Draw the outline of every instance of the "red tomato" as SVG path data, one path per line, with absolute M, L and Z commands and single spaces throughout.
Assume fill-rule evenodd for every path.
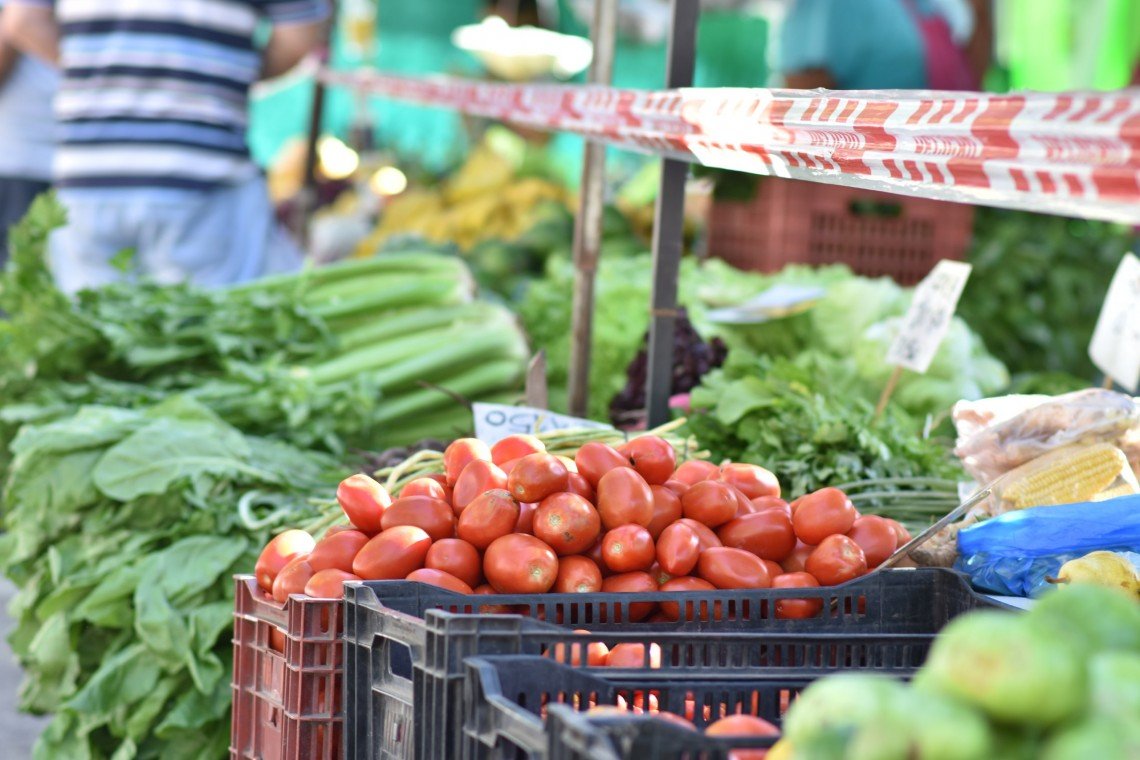
M 451 492 L 446 486 L 435 479 L 430 477 L 421 477 L 413 480 L 406 484 L 399 493 L 400 497 L 419 496 L 424 496 L 449 502 L 451 501 Z
M 673 579 L 675 576 L 664 570 L 659 563 L 655 562 L 649 568 L 648 573 L 657 585 L 659 587 L 663 584 Z
M 760 511 L 740 490 L 733 487 L 732 489 L 736 499 L 737 509 L 734 517 L 740 517 L 748 514 L 752 514 Z
M 397 499 L 385 512 L 382 521 L 382 529 L 386 530 L 393 527 L 404 525 L 411 525 L 422 528 L 434 541 L 454 537 L 456 527 L 456 517 L 450 506 L 444 501 L 427 497 L 414 496 Z
M 660 485 L 667 481 L 672 475 L 676 467 L 676 455 L 671 443 L 657 436 L 647 435 L 632 439 L 619 449 L 619 453 L 627 456 L 634 469 L 651 485 Z
M 560 558 L 558 572 L 553 590 L 558 593 L 589 593 L 600 592 L 602 585 L 602 577 L 601 572 L 596 563 L 588 557 L 578 555 Z
M 314 572 L 307 560 L 307 555 L 300 555 L 287 564 L 278 574 L 274 580 L 272 592 L 273 598 L 280 603 L 285 603 L 291 594 L 304 594 L 304 589 Z
M 350 581 L 359 581 L 363 579 L 351 573 L 333 568 L 329 568 L 315 572 L 304 587 L 304 594 L 311 597 L 323 599 L 338 599 L 343 597 L 343 583 Z
M 651 523 L 654 515 L 654 505 L 653 494 L 649 486 L 637 472 L 626 466 L 608 471 L 597 484 L 597 508 L 604 528 L 608 530 L 627 524 L 634 524 L 646 527 Z
M 570 472 L 567 491 L 578 495 L 593 503 L 595 496 L 595 492 L 593 486 L 580 474 L 576 472 Z
M 834 534 L 845 534 L 851 527 L 858 515 L 852 503 L 841 490 L 833 488 L 825 488 L 801 498 L 801 502 L 793 517 L 793 523 L 797 537 L 806 543 L 818 545 L 827 537 Z
M 697 534 L 700 545 L 701 551 L 711 547 L 720 547 L 722 544 L 715 532 L 707 526 L 698 521 L 686 518 L 682 518 L 678 522 L 688 526 Z
M 340 483 L 337 490 L 337 500 L 350 522 L 367 535 L 373 535 L 381 531 L 381 519 L 386 508 L 392 503 L 392 499 L 384 487 L 367 475 L 358 474 L 348 477 Z
M 422 567 L 432 542 L 428 533 L 419 527 L 406 525 L 389 528 L 371 539 L 357 555 L 353 563 L 353 572 L 364 580 L 401 580 L 413 571 Z
M 546 451 L 546 445 L 535 436 L 526 434 L 512 434 L 496 442 L 490 449 L 492 462 L 498 465 L 527 456 L 534 453 L 542 453 Z
M 823 599 L 780 599 L 775 602 L 775 614 L 778 619 L 801 619 L 813 617 L 819 614 L 823 606 Z M 796 572 L 778 575 L 772 579 L 772 588 L 819 588 L 819 581 L 810 574 L 805 572 Z
M 852 527 L 847 534 L 863 550 L 869 568 L 875 568 L 891 555 L 897 547 L 898 537 L 893 526 L 884 518 L 874 515 L 865 515 L 856 519 Z
M 689 460 L 682 463 L 673 474 L 671 479 L 676 480 L 690 487 L 698 482 L 717 477 L 720 469 L 712 463 L 702 460 Z
M 514 459 L 498 465 L 503 472 L 509 477 L 510 474 L 521 458 L 519 459 Z
M 749 499 L 768 496 L 778 498 L 781 494 L 780 484 L 774 474 L 763 468 L 755 465 L 743 463 L 729 463 L 721 466 L 719 473 L 720 480 L 739 489 Z
M 910 541 L 912 537 L 907 529 L 899 522 L 889 518 L 888 521 L 892 526 L 896 534 L 897 540 L 897 544 L 896 548 L 903 546 Z
M 477 549 L 464 539 L 448 538 L 433 543 L 425 557 L 425 568 L 438 570 L 451 574 L 473 588 L 482 582 L 482 560 Z
M 275 651 L 280 653 L 284 653 L 287 641 L 287 637 L 285 632 L 279 628 L 272 626 L 269 630 L 269 643 L 271 648 Z
M 705 734 L 712 736 L 778 736 L 780 732 L 777 727 L 765 720 L 754 716 L 741 714 L 727 716 L 718 720 L 710 725 L 705 729 Z M 756 750 L 756 752 L 767 752 L 767 750 Z
M 851 539 L 843 535 L 831 535 L 824 539 L 809 556 L 805 563 L 805 570 L 812 575 L 823 585 L 829 586 L 843 583 L 865 574 L 868 569 L 866 557 L 862 549 Z
M 597 488 L 599 481 L 609 471 L 618 468 L 631 466 L 628 458 L 624 457 L 614 448 L 601 442 L 591 441 L 580 447 L 575 457 L 575 461 L 579 472 L 593 488 Z
M 720 589 L 769 588 L 771 581 L 766 568 L 761 560 L 755 555 L 745 550 L 725 547 L 713 547 L 702 552 L 697 567 L 697 575 Z
M 533 526 L 533 533 L 562 556 L 576 554 L 586 551 L 597 541 L 601 531 L 601 521 L 597 511 L 587 500 L 576 494 L 564 492 L 551 495 L 544 499 L 534 513 Z
M 620 643 L 610 649 L 606 663 L 608 667 L 631 668 L 647 668 L 656 669 L 661 667 L 661 650 L 659 644 L 650 644 L 648 654 L 644 644 L 638 643 Z
M 462 471 L 471 461 L 476 460 L 492 461 L 490 448 L 483 442 L 474 438 L 461 438 L 452 442 L 444 451 L 444 464 L 446 483 L 450 488 L 454 486 Z
M 752 512 L 761 512 L 771 510 L 779 510 L 786 514 L 790 521 L 792 518 L 792 513 L 789 503 L 780 498 L 774 497 L 759 497 L 750 500 L 753 506 Z
M 809 545 L 797 540 L 797 544 L 791 555 L 780 563 L 785 573 L 801 572 L 804 571 L 804 566 L 808 557 L 816 547 L 813 545 Z
M 646 528 L 636 525 L 623 525 L 608 531 L 603 538 L 602 543 L 603 558 L 610 570 L 619 573 L 648 569 L 653 563 L 655 558 L 655 549 L 653 539 Z
M 602 542 L 600 538 L 595 544 L 585 551 L 580 554 L 591 559 L 598 567 L 604 579 L 613 573 L 606 567 L 602 552 Z
M 673 479 L 669 479 L 662 486 L 672 491 L 679 499 L 689 487 L 689 485 L 681 481 Z
M 342 532 L 351 531 L 355 531 L 359 532 L 357 528 L 350 523 L 345 523 L 332 526 L 325 531 L 323 538 L 327 538 Z
M 634 571 L 607 577 L 603 580 L 602 591 L 607 593 L 654 592 L 658 591 L 658 586 L 649 573 L 642 571 Z M 651 602 L 622 604 L 623 614 L 615 614 L 615 623 L 618 617 L 630 622 L 641 621 L 652 613 L 655 603 Z M 604 608 L 602 612 L 603 618 L 602 622 L 606 622 Z
M 477 610 L 479 614 L 513 614 L 514 611 L 510 605 L 494 604 L 496 605 L 480 605 Z M 474 595 L 494 595 L 498 593 L 488 584 L 482 584 L 474 589 Z
M 681 576 L 673 579 L 661 585 L 659 591 L 664 592 L 697 591 L 716 591 L 716 587 L 707 581 L 699 578 L 688 576 Z M 694 602 L 689 600 L 685 600 L 685 619 L 707 621 L 709 613 L 707 601 Z M 681 616 L 681 603 L 677 601 L 660 602 L 661 613 L 670 621 L 678 621 Z M 721 606 L 718 601 L 714 606 L 713 617 L 718 621 L 722 618 Z
M 534 515 L 539 505 L 534 503 L 524 503 L 519 505 L 520 510 L 518 519 L 513 532 L 518 533 L 529 533 L 533 534 L 533 523 Z
M 484 556 L 484 574 L 491 585 L 500 593 L 518 593 L 522 594 L 545 593 L 551 589 L 557 577 L 560 562 L 555 553 L 547 544 L 532 536 L 521 534 L 510 534 L 496 539 L 487 549 Z
M 285 566 L 296 557 L 309 554 L 315 547 L 314 539 L 307 532 L 300 530 L 287 530 L 271 539 L 262 551 L 255 565 L 255 576 L 259 586 L 268 593 L 272 591 L 274 579 Z
M 605 666 L 609 651 L 608 647 L 603 642 L 583 643 L 576 642 L 568 644 L 558 643 L 543 653 L 546 657 L 551 658 L 558 662 L 571 665 L 577 667 L 582 665 L 581 656 L 584 649 L 586 652 L 586 666 L 591 667 L 598 667 Z M 573 633 L 589 635 L 590 631 L 583 629 L 575 629 Z M 569 651 L 569 658 L 566 657 Z
M 469 504 L 460 516 L 457 527 L 458 537 L 470 543 L 478 549 L 486 549 L 493 541 L 512 532 L 520 518 L 520 507 L 506 490 L 492 490 L 483 494 Z
M 414 571 L 407 576 L 405 580 L 423 583 L 463 594 L 474 594 L 473 590 L 469 584 L 449 573 L 437 569 L 424 568 Z
M 351 572 L 353 560 L 357 554 L 369 540 L 368 536 L 359 531 L 352 530 L 340 532 L 331 536 L 327 535 L 313 548 L 308 560 L 315 573 L 328 569 L 336 569 L 347 573 Z
M 780 509 L 746 515 L 732 520 L 721 527 L 716 533 L 724 546 L 744 549 L 763 559 L 781 562 L 792 554 L 797 541 L 791 520 Z
M 569 481 L 569 471 L 558 457 L 544 452 L 526 456 L 519 460 L 508 477 L 508 490 L 518 502 L 538 503 L 551 494 L 566 491 Z
M 650 488 L 653 496 L 654 508 L 653 518 L 647 527 L 651 536 L 656 540 L 668 525 L 682 518 L 683 514 L 680 498 L 672 491 L 664 486 L 653 484 Z
M 701 552 L 700 540 L 696 532 L 688 525 L 682 522 L 674 522 L 662 532 L 656 544 L 657 561 L 665 572 L 675 576 L 687 576 L 696 565 Z
M 769 560 L 761 560 L 768 571 L 769 577 L 773 579 L 776 577 L 785 573 L 782 567 L 779 563 Z
M 460 514 L 466 506 L 476 498 L 487 491 L 506 488 L 508 477 L 499 467 L 492 463 L 482 460 L 473 460 L 465 466 L 456 481 L 453 489 L 451 502 L 456 514 Z
M 738 506 L 736 496 L 731 487 L 719 481 L 705 480 L 694 485 L 687 490 L 681 500 L 685 517 L 702 523 L 711 528 L 715 528 L 733 519 L 736 515 Z

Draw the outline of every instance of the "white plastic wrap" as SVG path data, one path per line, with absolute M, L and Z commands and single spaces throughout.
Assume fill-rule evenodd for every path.
M 1101 389 L 1088 389 L 1055 397 L 1012 396 L 956 404 L 952 414 L 959 434 L 955 451 L 968 473 L 980 483 L 988 483 L 1011 470 L 1057 448 L 1075 443 L 1109 442 L 1119 445 L 1131 458 L 1140 453 L 1140 404 L 1128 395 Z

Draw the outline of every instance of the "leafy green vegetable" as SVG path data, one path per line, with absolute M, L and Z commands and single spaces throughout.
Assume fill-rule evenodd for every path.
M 995 209 L 978 208 L 974 246 L 968 257 L 974 268 L 959 307 L 959 314 L 978 332 L 987 347 L 1003 360 L 1014 374 L 1058 370 L 1092 380 L 1095 371 L 1086 353 L 1102 303 L 1115 269 L 1134 241 L 1132 230 L 1121 225 Z
M 61 208 L 48 196 L 37 201 L 26 220 L 12 231 L 12 257 L 0 281 L 0 309 L 12 316 L 0 323 L 0 442 L 11 438 L 19 424 L 68 414 L 85 405 L 147 407 L 177 393 L 190 396 L 245 432 L 285 438 L 293 443 L 342 451 L 347 445 L 383 446 L 417 415 L 458 405 L 452 398 L 435 390 L 428 399 L 408 376 L 478 398 L 518 388 L 526 357 L 525 340 L 503 307 L 472 302 L 471 273 L 459 258 L 423 251 L 396 253 L 218 290 L 130 281 L 80 293 L 74 302 L 55 288 L 45 262 L 47 236 L 63 219 Z M 467 353 L 494 324 L 496 340 L 477 361 Z M 417 404 L 401 419 L 385 412 L 411 395 Z M 498 375 L 471 379 L 483 362 L 497 362 Z M 429 364 L 418 360 L 433 348 Z
M 89 406 L 53 421 L 24 425 L 12 446 L 15 453 L 3 495 L 6 533 L 0 540 L 0 569 L 22 587 L 11 611 L 18 623 L 9 641 L 27 674 L 20 696 L 22 709 L 55 714 L 36 747 L 36 757 L 218 758 L 228 746 L 231 667 L 232 573 L 250 569 L 262 544 L 283 525 L 304 525 L 336 505 L 327 499 L 346 472 L 324 455 L 300 451 L 279 442 L 245 436 L 194 401 L 174 397 L 158 407 L 133 410 Z M 274 510 L 270 518 L 245 521 L 236 505 L 253 488 Z
M 851 365 L 819 352 L 805 352 L 794 359 L 753 356 L 739 350 L 731 352 L 724 367 L 708 374 L 691 396 L 692 411 L 686 427 L 716 459 L 756 463 L 775 472 L 790 498 L 824 487 L 866 480 L 923 479 L 952 479 L 962 474 L 943 444 L 923 438 L 916 422 L 895 408 L 874 422 L 872 403 L 847 391 L 856 379 Z M 885 513 L 900 519 L 925 519 L 943 514 L 955 503 L 943 491 L 893 508 L 873 501 L 859 506 L 867 511 Z

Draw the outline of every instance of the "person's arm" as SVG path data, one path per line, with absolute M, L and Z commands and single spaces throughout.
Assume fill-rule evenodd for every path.
M 0 87 L 5 83 L 14 68 L 20 54 L 19 51 L 0 35 Z
M 270 39 L 263 52 L 263 59 L 261 77 L 266 80 L 283 75 L 292 69 L 308 55 L 318 49 L 324 41 L 326 24 L 324 21 L 295 24 L 274 24 Z
M 285 74 L 299 63 L 308 55 L 318 50 L 327 38 L 327 25 L 330 15 L 328 2 L 324 0 L 260 0 L 261 9 L 272 28 L 270 39 L 262 53 L 262 79 L 269 79 Z
M 5 40 L 22 52 L 38 57 L 54 65 L 58 64 L 59 54 L 59 29 L 54 16 L 54 9 L 50 3 L 27 4 L 23 2 L 6 3 L 0 23 L 0 30 Z

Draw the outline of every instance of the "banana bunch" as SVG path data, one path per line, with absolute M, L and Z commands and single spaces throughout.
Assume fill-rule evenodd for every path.
M 530 228 L 533 222 L 532 213 L 541 202 L 551 200 L 566 204 L 570 195 L 564 187 L 536 177 L 517 177 L 514 164 L 486 144 L 473 151 L 464 165 L 441 187 L 410 190 L 392 201 L 382 214 L 379 225 L 357 248 L 357 256 L 371 256 L 390 237 L 415 233 L 434 243 L 453 243 L 465 251 L 483 241 L 495 239 L 512 240 Z

